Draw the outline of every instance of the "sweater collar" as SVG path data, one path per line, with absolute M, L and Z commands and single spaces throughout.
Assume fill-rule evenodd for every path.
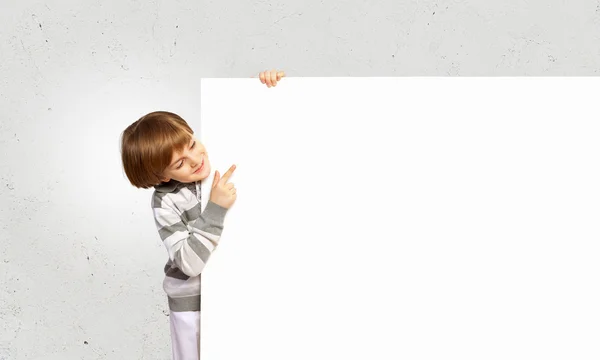
M 157 192 L 168 193 L 168 192 L 172 192 L 178 188 L 180 186 L 184 184 L 175 180 L 171 180 L 168 182 L 162 182 L 161 184 L 154 186 Z

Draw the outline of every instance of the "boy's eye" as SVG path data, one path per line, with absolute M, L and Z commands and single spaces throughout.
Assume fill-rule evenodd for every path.
M 192 148 L 194 148 L 195 144 L 195 141 L 194 141 L 191 147 Z
M 183 159 L 179 165 L 178 165 L 177 169 L 181 168 L 184 162 L 184 161 Z

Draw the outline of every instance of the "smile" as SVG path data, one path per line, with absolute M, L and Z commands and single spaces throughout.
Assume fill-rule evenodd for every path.
M 196 171 L 195 170 L 193 174 L 197 174 L 203 169 L 204 165 L 204 158 L 201 165 Z

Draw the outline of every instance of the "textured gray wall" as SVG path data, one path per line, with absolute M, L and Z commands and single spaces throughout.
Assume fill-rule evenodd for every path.
M 160 284 L 162 263 L 166 257 L 147 211 L 149 193 L 131 188 L 123 179 L 118 158 L 117 144 L 119 132 L 144 112 L 167 107 L 189 114 L 198 114 L 200 77 L 249 77 L 266 68 L 285 69 L 289 76 L 554 75 L 597 75 L 600 68 L 600 0 L 560 1 L 556 0 L 508 1 L 298 1 L 276 2 L 254 1 L 157 1 L 1 0 L 0 23 L 0 262 L 0 359 L 169 359 L 168 318 L 156 316 L 166 309 Z
M 242 1 L 234 3 L 223 1 L 102 1 L 25 1 L 3 0 L 0 26 L 2 38 L 2 71 L 21 75 L 4 79 L 11 85 L 36 85 L 36 83 L 21 83 L 23 75 L 38 81 L 58 81 L 71 68 L 100 73 L 107 77 L 150 77 L 183 65 L 192 77 L 245 77 L 267 67 L 285 68 L 291 76 L 500 75 L 595 75 L 600 70 L 600 0 L 561 1 L 557 0 L 445 1 Z

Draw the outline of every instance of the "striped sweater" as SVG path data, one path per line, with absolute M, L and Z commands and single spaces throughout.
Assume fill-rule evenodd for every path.
M 201 196 L 199 183 L 182 183 L 172 180 L 156 186 L 152 198 L 152 207 L 158 232 L 168 252 L 169 259 L 164 268 L 165 275 L 163 286 L 168 298 L 169 309 L 176 312 L 187 311 L 200 311 L 200 275 L 210 256 L 217 246 L 223 229 L 224 218 L 228 210 L 209 200 L 205 209 L 201 212 Z

